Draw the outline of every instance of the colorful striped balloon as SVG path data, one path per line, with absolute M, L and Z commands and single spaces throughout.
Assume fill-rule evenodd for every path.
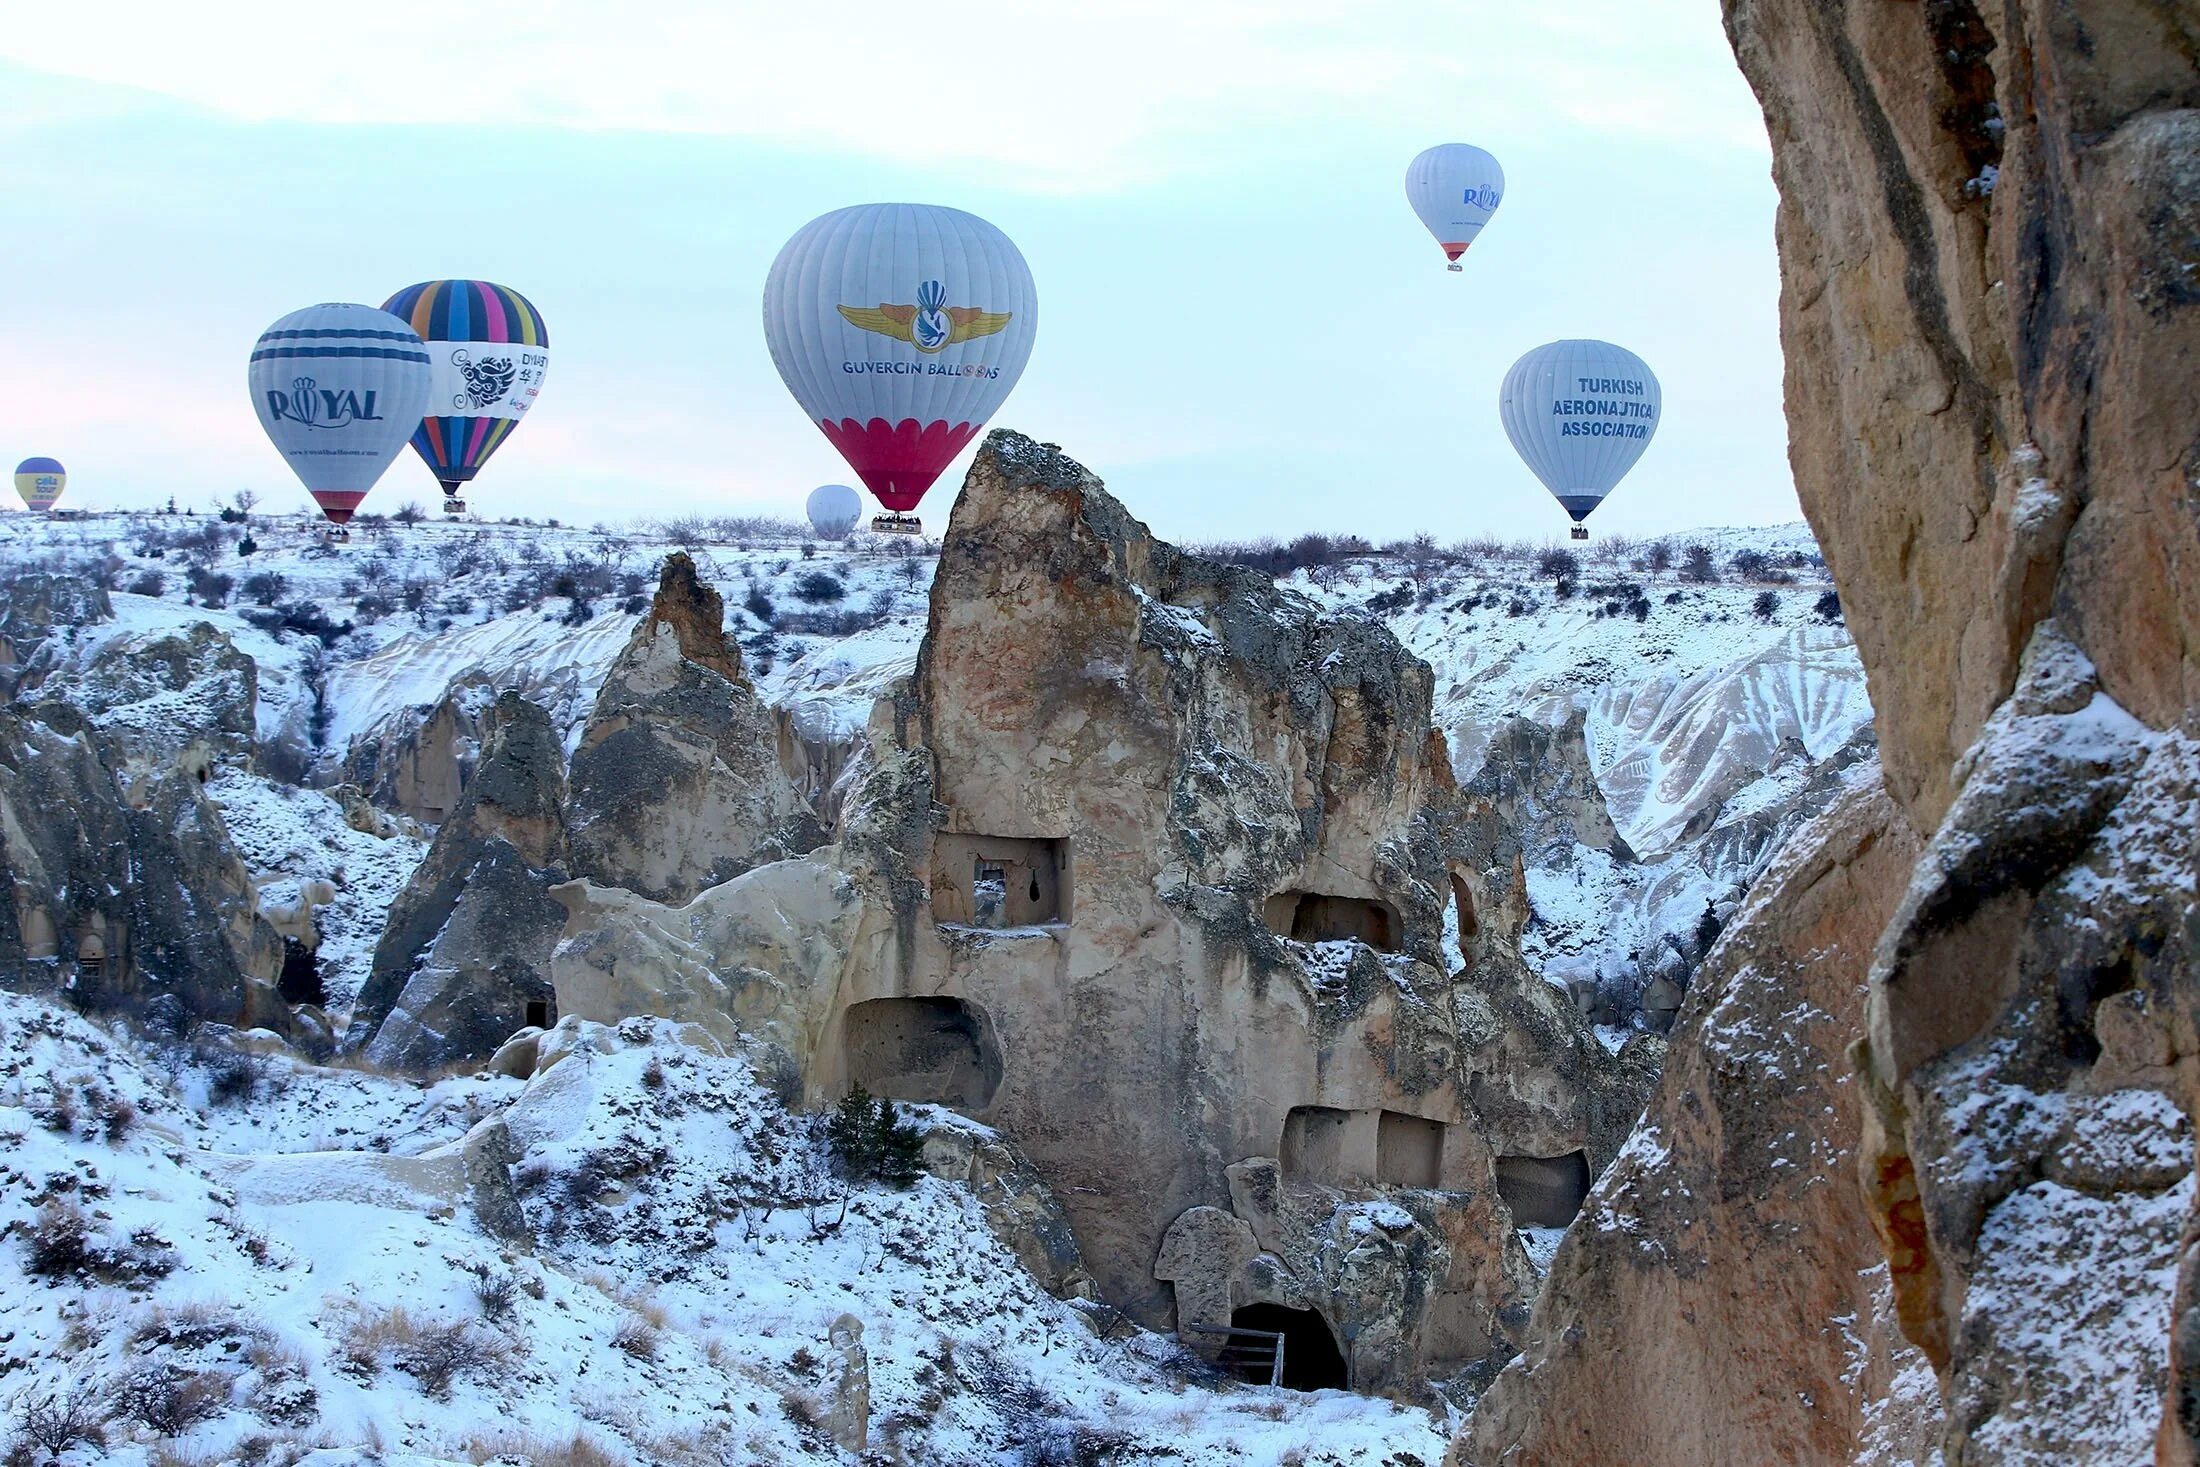
M 16 490 L 29 510 L 39 513 L 49 512 L 65 488 L 66 472 L 62 464 L 50 457 L 32 457 L 21 462 L 16 468 L 14 479 Z
M 458 279 L 422 282 L 390 296 L 383 309 L 405 320 L 428 345 L 434 374 L 429 409 L 412 439 L 413 447 L 449 494 L 473 478 L 492 453 L 505 441 L 534 402 L 546 375 L 549 351 L 547 331 L 539 311 L 519 293 L 486 281 Z

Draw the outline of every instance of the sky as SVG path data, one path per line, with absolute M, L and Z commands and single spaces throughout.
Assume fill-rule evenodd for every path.
M 418 279 L 472 275 L 519 289 L 544 313 L 554 351 L 541 399 L 471 488 L 476 512 L 613 523 L 698 512 L 797 514 L 811 486 L 852 476 L 780 384 L 761 337 L 761 283 L 786 237 L 827 210 L 882 198 L 948 204 L 985 216 L 1015 240 L 1036 277 L 1041 323 L 1027 372 L 993 422 L 1063 446 L 1163 535 L 1194 540 L 1348 530 L 1375 538 L 1563 535 L 1565 520 L 1507 443 L 1495 408 L 1500 379 L 1521 352 L 1559 337 L 1601 336 L 1643 356 L 1663 383 L 1664 419 L 1644 458 L 1590 522 L 1598 533 L 1796 520 L 1782 409 L 1770 156 L 1760 116 L 1726 45 L 1715 0 L 1447 0 L 1094 0 L 1090 3 L 682 0 L 615 8 L 590 0 L 352 5 L 112 3 L 19 8 L 0 31 L 0 371 L 0 458 L 59 457 L 76 506 L 206 505 L 251 488 L 268 510 L 309 504 L 260 429 L 244 387 L 245 357 L 270 321 L 317 300 L 379 301 Z M 1505 201 L 1454 275 L 1404 200 L 1406 163 L 1447 140 L 1481 144 L 1504 163 Z M 436 484 L 408 449 L 365 506 L 435 503 Z M 967 453 L 924 503 L 941 524 Z

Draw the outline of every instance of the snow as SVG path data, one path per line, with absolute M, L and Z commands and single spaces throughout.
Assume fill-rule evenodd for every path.
M 817 1426 L 841 1369 L 828 1335 L 843 1313 L 864 1325 L 874 1449 L 944 1467 L 1113 1453 L 1113 1460 L 1365 1464 L 1440 1460 L 1450 1425 L 1444 1413 L 1334 1391 L 1305 1394 L 1214 1380 L 1164 1338 L 1116 1326 L 1103 1339 L 1094 1314 L 1045 1295 L 991 1232 L 969 1190 L 928 1177 L 906 1192 L 861 1185 L 839 1200 L 810 1118 L 782 1111 L 739 1060 L 690 1048 L 661 1022 L 566 1026 L 576 1044 L 535 1081 L 456 1077 L 431 1087 L 271 1058 L 253 1099 L 224 1107 L 185 1103 L 207 1055 L 161 1057 L 34 998 L 0 994 L 0 1274 L 26 1269 L 30 1236 L 49 1197 L 84 1208 L 99 1269 L 19 1280 L 0 1290 L 0 1366 L 14 1391 L 98 1390 L 163 1371 L 210 1382 L 213 1414 L 167 1441 L 113 1418 L 106 1462 L 218 1461 L 254 1437 L 296 1449 L 274 1461 L 462 1463 L 589 1442 L 615 1461 L 850 1463 Z M 539 1247 L 515 1253 L 478 1230 L 460 1189 L 439 1194 L 456 1136 L 476 1118 L 503 1118 L 522 1156 L 515 1171 Z M 137 1109 L 134 1125 L 103 1123 L 119 1096 Z M 459 1362 L 447 1383 L 435 1379 L 438 1350 Z M 511 1285 L 494 1313 L 482 1297 L 500 1279 Z

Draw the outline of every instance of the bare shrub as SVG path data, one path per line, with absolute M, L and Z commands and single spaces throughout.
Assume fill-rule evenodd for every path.
M 659 1331 L 638 1314 L 628 1314 L 620 1322 L 612 1337 L 613 1346 L 636 1360 L 648 1361 L 656 1359 L 659 1341 Z
M 86 1380 L 42 1392 L 30 1387 L 16 1394 L 9 1403 L 9 1422 L 18 1452 L 26 1445 L 52 1458 L 79 1444 L 103 1448 L 105 1441 L 99 1395 Z M 10 1452 L 11 1465 L 16 1453 Z
M 418 1330 L 413 1344 L 396 1352 L 393 1363 L 418 1381 L 425 1393 L 435 1399 L 447 1398 L 451 1385 L 459 1378 L 485 1370 L 503 1358 L 503 1348 L 479 1331 L 470 1320 Z
M 170 1361 L 142 1365 L 128 1372 L 112 1389 L 111 1400 L 116 1414 L 142 1423 L 165 1437 L 176 1437 L 202 1422 L 214 1419 L 226 1409 L 229 1392 L 229 1381 L 219 1373 L 188 1370 Z
M 477 1274 L 473 1289 L 484 1318 L 493 1322 L 500 1322 L 510 1316 L 516 1308 L 522 1285 L 513 1271 L 483 1267 Z
M 73 1276 L 92 1268 L 102 1261 L 101 1251 L 93 1244 L 91 1224 L 77 1204 L 62 1198 L 48 1201 L 29 1227 L 25 1272 L 33 1276 L 55 1278 Z

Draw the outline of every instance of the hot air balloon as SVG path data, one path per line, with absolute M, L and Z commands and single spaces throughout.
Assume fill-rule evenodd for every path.
M 467 510 L 460 490 L 509 436 L 536 399 L 547 371 L 548 339 L 542 316 L 527 299 L 505 287 L 478 280 L 438 280 L 412 285 L 390 297 L 382 308 L 404 320 L 427 344 L 434 371 L 427 414 L 412 437 L 413 447 L 444 487 L 446 513 L 463 514 Z
M 1406 193 L 1412 207 L 1442 248 L 1452 272 L 1461 271 L 1458 261 L 1497 209 L 1504 190 L 1504 173 L 1495 157 L 1481 148 L 1460 142 L 1429 147 L 1413 160 L 1406 174 Z
M 808 518 L 815 532 L 824 539 L 837 541 L 844 538 L 851 532 L 861 515 L 861 501 L 857 491 L 847 485 L 827 484 L 814 489 L 808 498 L 806 506 Z
M 1011 241 L 990 223 L 955 209 L 917 204 L 870 204 L 838 210 L 806 224 L 780 251 L 768 272 L 763 301 L 764 330 L 772 358 L 794 397 L 890 513 L 873 521 L 874 530 L 921 534 L 921 522 L 907 513 L 1007 397 L 1027 362 L 1035 338 L 1036 295 L 1029 269 Z
M 1523 355 L 1507 373 L 1500 392 L 1500 418 L 1516 451 L 1573 519 L 1572 538 L 1588 539 L 1583 521 L 1638 461 L 1654 435 L 1661 413 L 1661 387 L 1647 365 L 1633 353 L 1604 341 L 1578 339 L 1550 342 Z
M 332 523 L 340 529 L 422 421 L 432 375 L 425 344 L 402 320 L 371 306 L 345 303 L 315 305 L 282 317 L 259 338 L 250 359 L 248 379 L 254 405 L 265 431 Z
M 49 457 L 32 457 L 23 461 L 16 467 L 14 479 L 16 489 L 28 510 L 42 514 L 49 512 L 64 490 L 67 476 L 62 464 Z

